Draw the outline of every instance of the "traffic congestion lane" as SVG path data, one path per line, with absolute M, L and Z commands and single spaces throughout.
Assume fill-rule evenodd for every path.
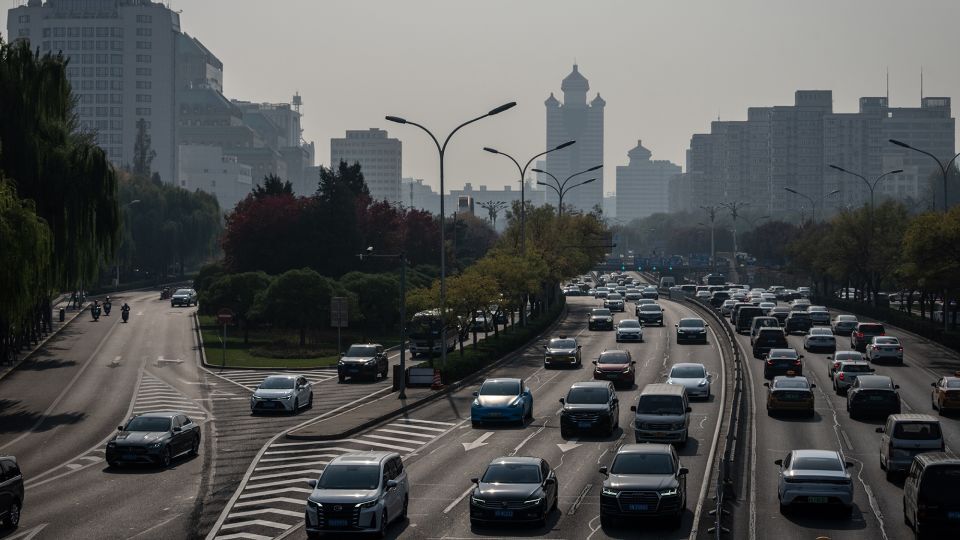
M 679 314 L 690 315 L 683 307 L 667 305 L 667 320 L 664 328 L 645 328 L 645 342 L 641 344 L 616 344 L 612 332 L 581 332 L 579 338 L 583 346 L 584 368 L 579 370 L 543 370 L 541 345 L 535 345 L 516 362 L 495 371 L 490 376 L 523 376 L 533 390 L 535 401 L 535 420 L 523 428 L 488 426 L 470 428 L 469 411 L 476 386 L 451 394 L 447 399 L 411 413 L 410 418 L 438 422 L 459 422 L 448 434 L 406 458 L 411 481 L 410 522 L 391 529 L 391 536 L 440 537 L 487 536 L 491 537 L 556 535 L 573 538 L 633 537 L 632 529 L 604 531 L 599 528 L 599 493 L 602 477 L 597 470 L 600 464 L 606 464 L 620 444 L 632 441 L 632 414 L 629 409 L 643 385 L 664 380 L 667 351 L 673 336 L 672 325 Z M 503 455 L 533 455 L 545 458 L 559 472 L 560 512 L 552 514 L 547 527 L 539 529 L 529 527 L 471 528 L 469 521 L 468 493 L 471 488 L 470 478 L 480 475 L 490 460 Z M 613 437 L 586 436 L 565 440 L 559 436 L 559 398 L 564 396 L 572 382 L 592 379 L 591 362 L 603 349 L 627 348 L 638 362 L 637 385 L 630 390 L 618 391 L 620 402 L 620 428 Z M 720 407 L 715 397 L 711 402 L 692 404 L 694 408 L 690 441 L 680 452 L 683 465 L 691 469 L 688 479 L 688 509 L 681 528 L 675 531 L 659 523 L 652 524 L 651 537 L 686 537 L 690 532 L 693 511 L 702 481 L 713 425 Z M 592 299 L 570 298 L 571 313 L 555 334 L 575 335 L 584 328 L 588 309 L 599 302 Z M 705 351 L 716 349 L 685 345 L 675 349 L 671 343 L 668 365 L 681 360 L 705 360 L 711 372 L 719 371 L 719 360 Z

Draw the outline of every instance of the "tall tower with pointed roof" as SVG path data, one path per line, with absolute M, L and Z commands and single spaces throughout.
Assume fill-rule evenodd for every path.
M 628 222 L 634 219 L 640 219 L 658 213 L 670 212 L 669 201 L 669 187 L 671 179 L 682 172 L 680 166 L 665 160 L 651 160 L 652 154 L 638 139 L 636 146 L 627 152 L 629 165 L 616 167 L 616 217 Z
M 597 94 L 594 99 L 588 102 L 589 81 L 579 72 L 578 65 L 574 64 L 572 70 L 561 82 L 562 104 L 553 94 L 545 101 L 547 129 L 546 147 L 551 148 L 570 140 L 576 140 L 576 144 L 561 151 L 547 154 L 545 169 L 562 181 L 572 174 L 603 163 L 603 134 L 605 101 Z M 595 207 L 602 207 L 603 195 L 603 169 L 574 178 L 567 186 L 596 177 L 596 181 L 572 190 L 564 198 L 564 205 L 585 212 L 593 211 Z M 552 190 L 546 189 L 548 204 L 557 205 L 557 196 Z

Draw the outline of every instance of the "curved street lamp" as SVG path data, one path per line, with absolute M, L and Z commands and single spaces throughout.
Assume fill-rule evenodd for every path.
M 538 181 L 537 184 L 547 187 L 553 190 L 557 193 L 559 202 L 558 217 L 562 217 L 563 209 L 563 198 L 569 191 L 577 187 L 596 181 L 598 178 L 592 178 L 587 180 L 577 183 L 564 189 L 556 187 L 555 185 Z M 552 176 L 544 171 L 545 174 Z
M 817 202 L 811 197 L 803 193 L 793 189 L 789 187 L 784 187 L 785 190 L 789 192 L 802 197 L 806 199 L 810 202 L 812 210 L 811 213 L 811 221 L 816 223 L 816 212 Z M 821 202 L 825 201 L 827 197 L 840 193 L 839 189 L 830 192 L 822 197 L 821 198 Z
M 421 124 L 396 116 L 385 116 L 385 120 L 396 123 L 413 125 L 426 133 L 434 143 L 439 153 L 440 179 L 440 252 L 441 271 L 440 280 L 440 308 L 445 320 L 446 316 L 446 286 L 445 282 L 446 270 L 445 227 L 444 196 L 444 159 L 447 146 L 454 134 L 462 128 L 487 117 L 495 115 L 515 107 L 517 102 L 509 102 L 493 109 L 482 115 L 467 121 L 459 125 L 451 131 L 442 144 L 432 132 Z M 441 346 L 441 366 L 445 368 L 447 353 L 446 346 Z M 443 335 L 441 337 L 444 344 L 446 343 L 446 325 L 444 325 Z
M 573 174 L 569 176 L 561 183 L 556 176 L 542 169 L 533 169 L 531 171 L 548 175 L 555 183 L 556 187 L 538 181 L 537 184 L 551 187 L 558 195 L 558 216 L 562 216 L 562 200 L 564 195 L 574 188 L 594 181 L 596 178 L 571 186 L 568 190 L 566 187 L 567 183 L 574 177 L 601 169 L 604 165 L 600 164 Z
M 521 167 L 518 161 L 510 155 L 491 147 L 484 147 L 483 149 L 488 152 L 505 156 L 513 162 L 517 167 L 520 174 L 521 192 L 521 206 L 520 210 L 521 232 L 521 255 L 525 255 L 525 177 L 527 168 L 538 158 L 555 151 L 560 150 L 575 144 L 576 140 L 570 140 L 559 145 L 553 148 L 540 153 L 529 159 L 525 165 Z
M 835 170 L 860 178 L 867 186 L 870 191 L 870 204 L 871 212 L 873 211 L 874 205 L 875 189 L 881 180 L 883 180 L 886 176 L 896 174 L 903 173 L 902 169 L 893 170 L 882 174 L 875 179 L 872 183 L 862 175 L 835 165 L 830 164 L 829 167 Z
M 933 154 L 924 150 L 912 146 L 907 143 L 894 139 L 889 139 L 889 142 L 897 146 L 912 150 L 927 155 L 936 161 L 941 171 L 944 190 L 944 212 L 946 213 L 949 207 L 948 204 L 947 190 L 948 180 L 948 172 L 955 160 L 960 157 L 960 153 L 956 154 L 945 166 L 941 160 Z M 945 322 L 948 317 L 944 317 Z

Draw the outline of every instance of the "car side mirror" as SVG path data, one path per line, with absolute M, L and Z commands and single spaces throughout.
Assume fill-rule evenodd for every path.
M 389 480 L 388 479 L 385 485 L 386 485 L 387 489 L 391 489 L 396 488 L 399 484 L 397 480 L 393 479 Z
M 895 384 L 894 387 L 894 389 L 900 389 L 900 385 Z
M 612 401 L 613 404 L 617 404 L 619 403 L 619 399 L 615 397 L 614 397 Z
M 778 459 L 773 462 L 777 465 L 780 466 L 784 465 L 783 464 L 783 460 L 782 459 Z
M 632 412 L 636 412 L 637 411 L 637 407 L 635 406 L 631 406 L 630 409 Z
M 800 359 L 804 358 L 804 355 L 802 354 L 800 354 L 799 353 L 798 358 L 802 358 Z
M 608 475 L 608 468 L 605 466 L 600 466 L 598 470 L 600 474 Z
M 704 325 L 705 327 L 709 327 L 710 325 L 709 323 L 705 323 Z
M 314 479 L 310 479 L 312 480 L 308 480 L 307 483 L 311 488 L 316 488 L 318 481 Z
M 851 462 L 844 462 L 845 468 L 850 468 L 854 466 L 855 465 Z
M 688 406 L 686 408 L 686 412 L 688 413 L 692 412 L 692 407 Z
M 811 384 L 810 387 L 812 389 L 817 387 L 817 385 L 815 384 Z
M 546 349 L 548 348 L 546 344 L 544 344 L 543 347 L 544 350 L 548 350 Z
M 936 387 L 937 385 L 937 383 L 935 382 L 931 383 L 930 384 L 931 387 Z
M 679 324 L 675 324 L 674 326 L 678 328 L 679 328 Z
M 117 430 L 122 432 L 124 429 L 124 425 L 123 427 L 122 425 L 117 427 Z
M 636 361 L 631 361 L 631 365 L 636 365 Z
M 597 365 L 598 363 L 599 362 L 595 360 L 591 362 L 593 363 L 591 364 Z
M 832 360 L 833 358 L 833 357 L 828 355 L 826 358 L 828 360 Z
M 479 478 L 478 478 L 475 477 L 470 479 L 471 483 L 475 484 L 479 484 Z
M 689 470 L 685 467 L 681 467 L 678 471 L 678 475 L 680 476 L 684 476 L 688 474 L 689 472 Z
M 770 386 L 769 382 L 765 382 L 764 381 L 763 386 L 768 387 Z
M 577 345 L 577 349 L 580 350 L 578 349 L 582 349 L 582 345 Z
M 179 426 L 175 426 L 177 427 L 173 427 L 172 432 L 174 433 L 178 433 L 182 431 L 182 428 Z
M 884 433 L 885 431 L 884 427 L 878 427 L 874 430 L 878 433 Z
M 552 485 L 556 483 L 556 478 L 550 477 L 545 480 L 545 485 Z
M 564 404 L 565 404 L 565 399 L 561 397 L 560 399 L 559 397 L 559 403 Z
M 479 392 L 477 391 L 473 391 L 475 392 L 472 392 L 473 397 L 477 397 L 479 396 Z

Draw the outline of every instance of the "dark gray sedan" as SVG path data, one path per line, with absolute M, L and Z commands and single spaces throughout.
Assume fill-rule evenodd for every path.
M 201 438 L 200 427 L 182 412 L 171 411 L 169 412 L 150 412 L 135 416 L 129 420 L 125 426 L 119 426 L 117 434 L 108 442 L 106 450 L 106 460 L 109 466 L 114 467 L 124 463 L 154 464 L 166 469 L 173 459 L 182 455 L 198 455 Z

